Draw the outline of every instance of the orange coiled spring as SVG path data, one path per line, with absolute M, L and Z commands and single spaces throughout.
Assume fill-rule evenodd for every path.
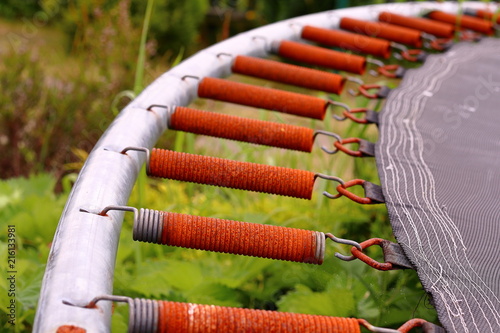
M 350 18 L 342 18 L 340 21 L 340 28 L 362 34 L 385 39 L 395 42 L 410 45 L 419 48 L 422 46 L 422 37 L 420 31 L 408 28 L 377 22 L 364 21 Z
M 235 161 L 226 159 L 190 154 L 154 148 L 151 152 L 148 175 L 158 177 L 224 187 L 281 195 L 305 199 L 311 199 L 315 177 L 314 173 L 307 171 L 246 162 Z
M 165 301 L 151 301 L 158 303 L 149 305 L 150 310 L 157 309 L 157 333 L 176 332 L 194 333 L 245 332 L 272 332 L 289 333 L 293 332 L 300 333 L 311 332 L 309 333 L 327 332 L 360 333 L 360 324 L 357 318 L 345 318 L 300 314 L 272 311 L 237 308 Z M 134 312 L 139 316 L 144 312 L 137 308 Z
M 193 249 L 282 260 L 320 265 L 323 261 L 325 248 L 325 234 L 320 232 L 277 226 L 235 221 L 159 211 L 146 209 L 140 209 L 139 217 L 134 224 L 134 240 Z
M 494 31 L 493 23 L 482 19 L 465 15 L 460 15 L 460 16 L 439 11 L 433 11 L 426 15 L 431 19 L 447 23 L 454 25 L 458 25 L 463 28 L 468 29 L 488 35 L 492 35 Z
M 279 55 L 296 61 L 332 69 L 344 71 L 357 74 L 363 74 L 366 68 L 366 59 L 361 56 L 335 51 L 315 46 L 289 41 L 280 41 L 282 42 L 273 43 L 273 51 Z
M 432 20 L 424 18 L 410 17 L 387 12 L 381 12 L 378 17 L 379 21 L 392 24 L 414 29 L 428 33 L 437 37 L 446 38 L 452 38 L 455 30 L 454 26 L 450 24 L 439 22 Z
M 389 58 L 391 47 L 389 42 L 385 40 L 366 36 L 345 31 L 320 28 L 311 26 L 304 26 L 302 30 L 301 37 L 305 39 L 319 43 L 327 46 L 334 47 L 372 55 L 384 58 Z
M 245 118 L 229 115 L 210 112 L 183 107 L 177 107 L 170 117 L 169 127 L 176 130 L 198 134 L 252 143 L 282 148 L 307 152 L 311 152 L 314 140 L 314 130 L 304 127 Z
M 320 98 L 274 89 L 267 88 L 220 79 L 207 77 L 200 82 L 198 89 L 198 96 L 202 98 L 206 98 L 248 106 L 267 109 L 309 118 L 323 120 L 328 106 L 328 102 Z
M 283 63 L 275 61 L 245 56 L 237 56 L 232 66 L 232 71 L 236 73 L 260 78 L 268 80 L 307 88 L 337 94 L 341 94 L 345 81 L 341 75 L 336 74 Z
M 478 17 L 483 19 L 492 20 L 495 14 L 494 12 L 487 10 L 479 9 L 475 9 L 473 10 L 466 10 L 466 12 L 467 12 L 471 11 L 471 15 Z M 500 24 L 500 16 L 497 16 L 496 20 L 497 24 Z
M 253 332 L 300 333 L 305 332 L 312 333 L 319 332 L 342 333 L 360 333 L 361 325 L 372 332 L 393 332 L 393 330 L 373 326 L 364 319 L 333 317 L 260 310 L 247 309 L 188 303 L 184 303 L 108 295 L 102 295 L 94 298 L 88 304 L 80 307 L 100 311 L 96 303 L 103 300 L 122 302 L 127 302 L 129 306 L 129 320 L 128 333 L 143 333 L 154 332 L 158 333 L 175 332 L 193 333 L 244 332 Z M 402 325 L 396 332 L 407 333 L 415 327 L 422 327 L 425 332 L 445 332 L 442 328 L 422 319 L 414 318 Z M 64 304 L 79 306 L 68 302 L 63 300 Z M 70 329 L 74 326 L 67 325 L 62 327 Z

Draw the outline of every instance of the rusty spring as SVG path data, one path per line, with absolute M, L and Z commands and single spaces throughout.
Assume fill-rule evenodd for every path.
M 81 304 L 73 301 L 63 300 L 64 304 L 78 307 L 95 311 L 99 309 L 97 303 L 102 300 L 129 303 L 129 333 L 158 333 L 177 332 L 200 333 L 233 332 L 264 332 L 268 331 L 284 333 L 293 332 L 299 333 L 306 332 L 329 332 L 360 333 L 360 327 L 364 327 L 372 332 L 387 333 L 406 333 L 416 327 L 422 327 L 425 332 L 444 332 L 442 328 L 418 318 L 411 319 L 397 330 L 377 327 L 372 325 L 363 319 L 325 316 L 239 308 L 155 300 L 109 295 L 96 296 L 88 303 Z
M 316 42 L 327 46 L 340 48 L 373 55 L 387 59 L 391 56 L 391 46 L 389 41 L 372 37 L 362 35 L 340 30 L 335 30 L 309 26 L 305 26 L 302 30 L 301 37 L 302 38 Z
M 205 77 L 201 81 L 198 87 L 198 97 L 205 98 L 269 110 L 315 119 L 323 120 L 328 107 L 331 103 L 320 98 L 303 94 L 236 82 L 217 78 Z
M 335 195 L 323 190 L 323 195 L 331 199 L 336 199 L 344 195 L 360 203 L 385 202 L 380 190 L 371 192 L 367 202 L 352 194 L 347 193 L 344 181 L 338 177 L 301 170 L 246 162 L 242 162 L 218 158 L 184 153 L 154 148 L 151 153 L 148 148 L 128 146 L 119 153 L 125 154 L 129 151 L 139 151 L 146 154 L 146 174 L 150 176 L 224 187 L 281 195 L 311 200 L 314 183 L 316 178 L 338 182 L 344 189 Z M 366 188 L 365 184 L 370 184 L 371 189 L 378 186 L 362 180 L 352 180 L 349 187 L 355 185 L 362 185 Z M 335 151 L 329 151 L 323 148 L 327 153 L 335 153 Z M 290 179 L 295 180 L 290 183 Z
M 343 29 L 375 37 L 381 38 L 398 43 L 407 44 L 419 48 L 422 46 L 422 34 L 417 30 L 405 27 L 380 22 L 376 22 L 353 19 L 353 18 L 344 17 L 340 21 L 339 26 Z
M 133 234 L 133 240 L 138 241 L 210 251 L 243 255 L 322 265 L 325 252 L 325 234 L 321 232 L 276 226 L 211 218 L 146 209 L 140 209 L 137 218 L 134 223 Z
M 287 64 L 276 61 L 244 56 L 239 55 L 235 59 L 232 66 L 232 72 L 247 75 L 273 81 L 327 92 L 337 94 L 341 93 L 345 82 L 345 78 L 337 74 L 299 66 Z
M 454 25 L 432 20 L 426 18 L 414 17 L 405 16 L 389 12 L 381 12 L 378 17 L 379 21 L 392 24 L 406 27 L 422 31 L 429 34 L 433 35 L 437 37 L 448 38 L 452 38 L 454 33 L 455 27 Z
M 360 324 L 358 319 L 320 316 L 261 310 L 246 309 L 187 303 L 141 299 L 134 299 L 130 302 L 129 333 L 135 333 L 156 332 L 160 333 L 173 332 L 243 332 L 261 332 L 269 330 L 275 332 L 332 332 L 360 332 Z
M 494 26 L 492 22 L 474 17 L 472 17 L 465 15 L 461 15 L 458 21 L 458 15 L 456 15 L 437 10 L 435 10 L 426 15 L 430 18 L 430 19 L 455 25 L 457 21 L 460 22 L 460 27 L 478 32 L 483 34 L 490 35 L 494 34 Z
M 271 45 L 272 51 L 282 57 L 316 66 L 345 71 L 356 74 L 364 74 L 366 67 L 366 59 L 361 56 L 353 54 L 349 54 L 311 45 L 285 40 L 280 41 L 274 41 Z
M 335 138 L 337 142 L 342 140 L 338 134 L 320 130 L 315 131 L 309 128 L 285 124 L 246 118 L 224 114 L 222 114 L 178 106 L 171 113 L 168 123 L 169 128 L 176 130 L 198 134 L 276 147 L 306 152 L 311 152 L 315 138 L 319 135 L 323 135 Z M 324 146 L 320 148 L 327 153 L 332 154 L 336 152 L 328 149 Z M 331 101 L 332 104 L 344 107 L 348 111 L 348 106 Z
M 288 196 L 311 200 L 315 177 L 314 173 L 307 171 L 231 160 L 154 148 L 151 152 L 148 176 L 150 176 L 224 187 Z

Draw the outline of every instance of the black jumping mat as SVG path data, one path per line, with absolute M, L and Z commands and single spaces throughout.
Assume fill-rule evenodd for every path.
M 459 43 L 443 54 L 429 56 L 421 67 L 407 72 L 399 87 L 391 92 L 379 117 L 380 136 L 376 146 L 377 165 L 395 237 L 416 269 L 426 291 L 430 294 L 444 328 L 450 332 L 500 332 L 500 40 L 487 38 L 477 43 Z

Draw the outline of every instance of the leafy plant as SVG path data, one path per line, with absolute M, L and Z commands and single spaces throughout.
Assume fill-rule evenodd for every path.
M 11 19 L 30 16 L 34 15 L 37 11 L 41 9 L 40 6 L 39 1 L 35 0 L 26 0 L 22 1 L 10 0 L 3 0 L 0 4 L 0 16 Z
M 197 50 L 197 40 L 199 33 L 199 28 L 204 19 L 205 15 L 207 11 L 209 2 L 204 0 L 186 0 L 181 2 L 173 0 L 156 0 L 155 7 L 155 15 L 151 16 L 150 27 L 152 38 L 158 41 L 158 48 L 160 53 L 169 52 L 173 58 L 183 49 L 188 50 L 189 55 Z M 132 14 L 137 24 L 143 22 L 148 1 L 135 0 L 132 4 Z
M 17 303 L 16 324 L 15 329 L 20 332 L 31 331 L 42 279 L 54 232 L 68 194 L 68 188 L 58 195 L 54 194 L 56 179 L 50 174 L 41 174 L 27 179 L 22 178 L 0 181 L 0 227 L 3 232 L 0 235 L 0 250 L 2 263 L 7 263 L 7 229 L 9 225 L 15 225 L 16 247 L 15 269 L 16 273 L 16 292 L 15 299 Z M 7 306 L 11 299 L 3 296 L 8 296 L 9 284 L 7 279 L 3 278 L 0 281 L 0 305 L 2 313 L 7 314 Z M 6 321 L 2 321 L 1 328 L 6 329 L 12 328 Z

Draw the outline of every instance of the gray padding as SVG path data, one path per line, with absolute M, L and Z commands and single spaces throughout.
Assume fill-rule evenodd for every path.
M 429 56 L 421 68 L 407 72 L 400 86 L 391 92 L 379 117 L 380 138 L 376 146 L 377 164 L 394 234 L 411 262 L 416 269 L 425 289 L 432 294 L 440 320 L 448 332 L 500 332 L 500 97 L 500 40 L 487 38 L 476 44 L 462 42 L 443 54 Z

